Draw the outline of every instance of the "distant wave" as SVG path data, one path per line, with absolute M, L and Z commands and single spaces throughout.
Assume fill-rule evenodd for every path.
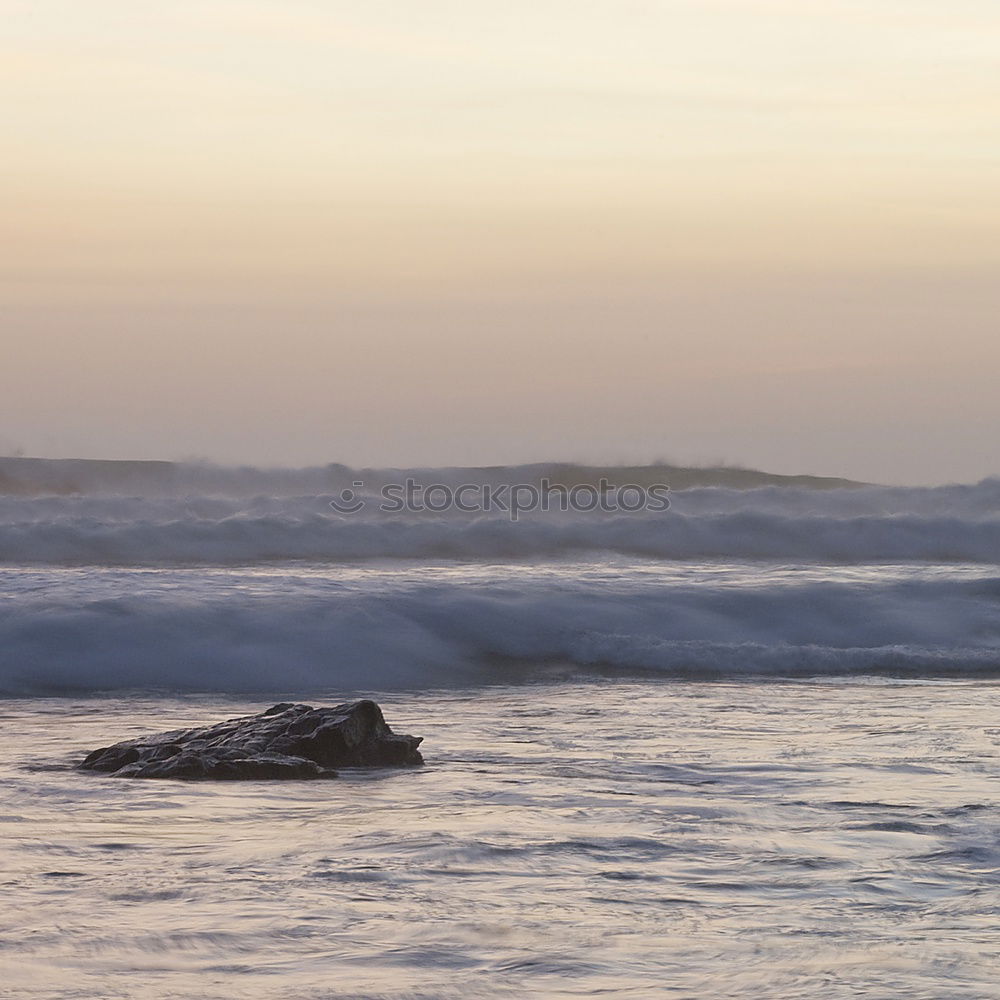
M 331 512 L 326 495 L 237 501 L 215 498 L 160 499 L 51 497 L 42 499 L 0 498 L 0 564 L 158 566 L 183 565 L 246 565 L 292 560 L 333 563 L 388 559 L 493 561 L 572 557 L 589 552 L 607 552 L 654 559 L 752 559 L 833 562 L 890 561 L 1000 562 L 1000 487 L 994 479 L 975 487 L 934 490 L 865 490 L 822 494 L 800 490 L 697 490 L 675 495 L 673 509 L 664 512 L 609 515 L 553 512 L 526 516 L 514 524 L 502 516 L 396 515 L 369 513 L 342 517 Z
M 879 674 L 907 677 L 1000 676 L 1000 578 L 991 576 L 940 578 L 931 570 L 918 580 L 869 573 L 855 580 L 761 580 L 760 586 L 714 583 L 711 571 L 687 582 L 648 581 L 628 572 L 587 577 L 540 569 L 493 582 L 463 578 L 418 582 L 416 572 L 403 582 L 390 572 L 376 582 L 365 572 L 355 581 L 290 573 L 261 581 L 251 570 L 212 577 L 180 571 L 102 571 L 110 579 L 94 581 L 92 572 L 80 573 L 77 591 L 40 570 L 19 580 L 6 570 L 8 599 L 0 611 L 0 693 L 11 695 L 134 688 L 246 691 L 419 688 L 546 678 L 552 670 L 706 678 Z
M 343 488 L 360 479 L 374 487 L 412 477 L 435 483 L 536 483 L 543 477 L 560 484 L 596 483 L 603 477 L 613 484 L 637 483 L 641 485 L 665 483 L 676 489 L 709 486 L 744 489 L 771 485 L 825 490 L 862 485 L 846 479 L 806 475 L 782 475 L 731 466 L 691 467 L 662 464 L 634 466 L 592 466 L 569 463 L 537 463 L 507 466 L 388 469 L 358 469 L 335 463 L 303 468 L 275 468 L 223 466 L 205 462 L 121 461 L 0 457 L 0 494 L 31 496 L 60 495 L 106 495 L 181 496 L 189 494 L 237 497 L 322 493 Z
M 502 514 L 381 512 L 378 482 L 364 482 L 362 513 L 341 516 L 330 508 L 329 477 L 321 484 L 307 471 L 273 474 L 272 490 L 256 495 L 207 489 L 189 494 L 0 496 L 0 695 L 135 688 L 277 692 L 450 686 L 552 676 L 552 671 L 704 678 L 878 674 L 914 677 L 1000 676 L 1000 480 L 935 488 L 698 487 L 674 492 L 670 510 L 629 514 L 534 512 L 513 523 Z M 498 482 L 528 481 L 538 468 L 478 471 Z M 263 485 L 260 470 L 246 470 L 242 487 Z M 142 466 L 134 477 L 174 473 Z M 426 482 L 443 480 L 441 470 L 430 470 Z

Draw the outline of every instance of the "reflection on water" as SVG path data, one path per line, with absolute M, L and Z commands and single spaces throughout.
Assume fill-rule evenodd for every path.
M 425 737 L 426 767 L 412 772 L 345 773 L 340 783 L 207 784 L 127 782 L 39 765 L 68 764 L 89 749 L 142 732 L 216 720 L 263 706 L 217 698 L 34 699 L 0 702 L 0 755 L 3 906 L 0 910 L 0 991 L 26 997 L 417 998 L 532 996 L 982 997 L 994 993 L 1000 898 L 997 684 L 977 682 L 897 683 L 835 682 L 713 684 L 590 682 L 380 696 L 393 726 Z

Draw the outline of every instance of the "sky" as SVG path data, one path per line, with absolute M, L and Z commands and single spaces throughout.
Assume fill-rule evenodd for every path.
M 897 483 L 971 481 L 1000 472 L 1000 335 L 1000 9 L 994 0 L 427 0 L 172 0 L 6 0 L 0 59 L 0 452 L 53 457 L 199 459 L 269 465 L 481 465 L 543 460 L 729 462 L 780 472 L 826 474 Z

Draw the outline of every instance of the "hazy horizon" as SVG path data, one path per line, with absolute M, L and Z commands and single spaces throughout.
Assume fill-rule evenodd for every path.
M 3 366 L 0 370 L 0 451 L 47 457 L 181 460 L 294 467 L 335 462 L 359 466 L 500 465 L 535 461 L 729 463 L 766 470 L 908 484 L 974 481 L 997 474 L 1000 223 L 996 86 L 1000 60 L 1000 15 L 986 0 L 787 3 L 783 0 L 481 4 L 256 0 L 145 6 L 121 0 L 14 2 L 0 47 L 6 89 L 2 259 Z

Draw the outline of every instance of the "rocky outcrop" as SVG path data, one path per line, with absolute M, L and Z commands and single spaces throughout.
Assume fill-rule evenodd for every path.
M 233 719 L 213 726 L 173 731 L 126 741 L 92 751 L 79 766 L 83 770 L 108 773 L 115 777 L 231 780 L 335 778 L 335 767 L 398 767 L 423 763 L 417 748 L 423 738 L 396 734 L 386 725 L 380 707 L 373 701 L 363 700 L 317 710 L 307 705 L 287 703 L 276 705 L 259 715 Z

